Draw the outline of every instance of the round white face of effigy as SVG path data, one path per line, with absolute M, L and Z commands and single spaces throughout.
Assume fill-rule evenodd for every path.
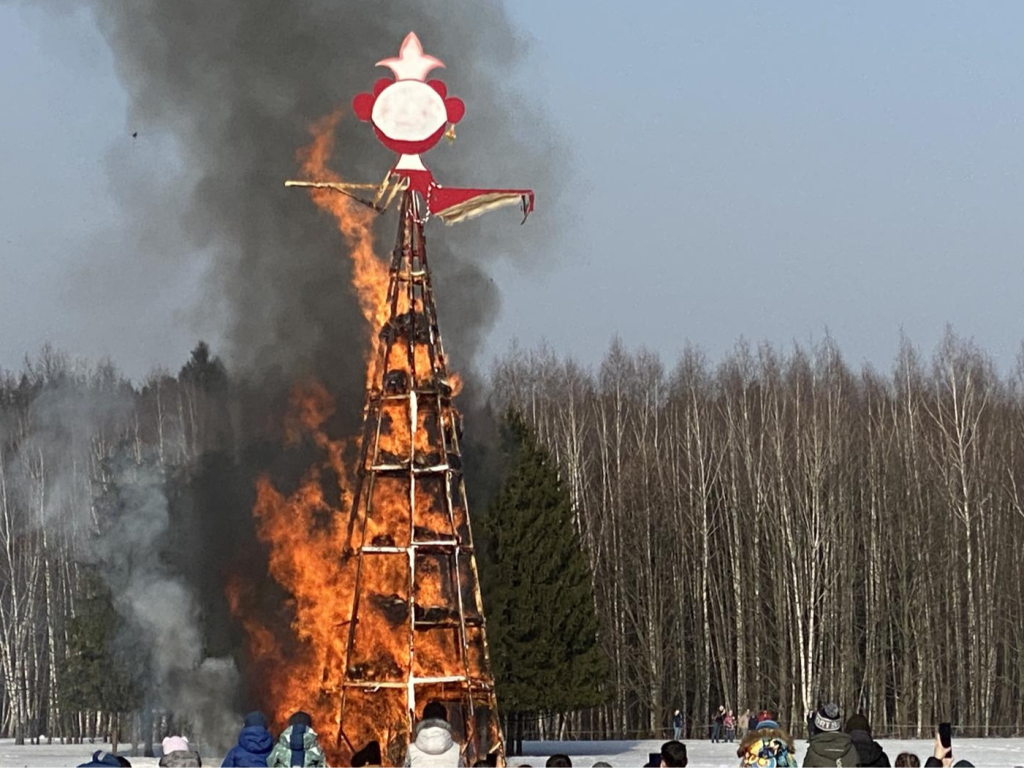
M 387 137 L 399 141 L 422 141 L 434 135 L 447 121 L 447 113 L 444 101 L 434 89 L 422 81 L 414 80 L 398 81 L 384 89 L 378 96 L 373 106 L 371 118 L 374 125 Z

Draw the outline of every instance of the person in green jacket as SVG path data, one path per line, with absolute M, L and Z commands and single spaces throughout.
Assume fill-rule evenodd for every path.
M 804 768 L 831 768 L 835 766 L 858 766 L 860 762 L 859 755 L 849 735 L 840 731 L 843 716 L 840 709 L 835 703 L 828 703 L 819 708 L 810 724 L 812 732 L 803 763 Z
M 282 733 L 267 759 L 267 766 L 271 768 L 287 768 L 291 766 L 300 766 L 304 768 L 320 768 L 325 766 L 325 757 L 317 739 L 317 733 L 313 730 L 311 718 L 307 713 L 300 711 L 293 714 L 289 720 L 289 725 Z

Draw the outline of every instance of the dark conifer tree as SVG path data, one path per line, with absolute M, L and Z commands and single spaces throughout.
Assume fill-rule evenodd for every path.
M 61 664 L 61 691 L 62 707 L 72 711 L 101 711 L 122 714 L 134 712 L 142 701 L 134 678 L 143 660 L 140 650 L 126 641 L 127 633 L 119 632 L 120 620 L 114 608 L 111 593 L 95 574 L 88 573 L 83 580 L 84 596 L 79 600 L 77 616 L 69 620 L 66 655 Z M 120 734 L 116 724 L 110 735 L 115 753 Z
M 570 499 L 559 478 L 556 463 L 518 413 L 508 412 L 502 430 L 506 476 L 484 522 L 489 548 L 483 563 L 488 632 L 499 703 L 508 718 L 508 732 L 514 752 L 519 752 L 524 713 L 562 713 L 601 703 L 608 663 L 599 645 L 591 575 L 574 526 Z

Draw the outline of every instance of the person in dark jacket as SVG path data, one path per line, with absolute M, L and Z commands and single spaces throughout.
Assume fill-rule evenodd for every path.
M 223 761 L 222 766 L 237 768 L 265 768 L 267 764 L 267 759 L 274 745 L 274 738 L 267 728 L 266 718 L 261 712 L 255 711 L 245 716 L 242 728 L 239 735 L 237 745 L 230 750 Z
M 813 732 L 808 744 L 803 764 L 807 768 L 831 768 L 835 766 L 858 766 L 860 758 L 849 735 L 840 731 L 842 715 L 839 707 L 833 703 L 826 703 L 816 712 L 810 726 Z
M 713 720 L 712 729 L 712 743 L 717 743 L 721 740 L 723 723 L 725 716 L 725 706 L 721 704 Z
M 866 717 L 860 714 L 854 714 L 847 721 L 845 731 L 850 737 L 860 757 L 860 766 L 889 768 L 890 764 L 889 758 L 877 741 L 873 740 L 870 724 Z
M 759 722 L 759 715 L 750 712 L 747 722 L 747 732 L 748 734 L 756 730 Z
M 683 733 L 683 717 L 679 709 L 674 711 L 673 720 L 673 724 L 674 740 L 681 740 Z
M 92 758 L 89 762 L 81 764 L 78 768 L 101 768 L 123 766 L 131 767 L 131 763 L 125 758 L 99 750 L 93 753 Z

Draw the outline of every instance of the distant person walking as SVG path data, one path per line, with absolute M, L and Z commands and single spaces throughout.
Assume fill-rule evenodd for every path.
M 673 716 L 673 735 L 674 740 L 679 741 L 682 739 L 683 731 L 683 717 L 680 710 L 676 709 Z
M 747 734 L 751 733 L 757 729 L 759 722 L 759 717 L 752 711 L 748 709 L 747 726 Z
M 748 719 L 751 713 L 749 709 L 747 709 L 741 714 L 737 714 L 736 719 L 736 737 L 738 741 L 742 740 L 748 725 Z
M 724 705 L 720 705 L 717 712 L 714 716 L 712 724 L 712 743 L 717 743 L 721 741 L 722 731 L 725 713 L 725 709 Z
M 726 713 L 723 719 L 723 724 L 725 732 L 726 741 L 730 743 L 734 741 L 736 732 L 734 715 L 731 709 L 726 712 Z

